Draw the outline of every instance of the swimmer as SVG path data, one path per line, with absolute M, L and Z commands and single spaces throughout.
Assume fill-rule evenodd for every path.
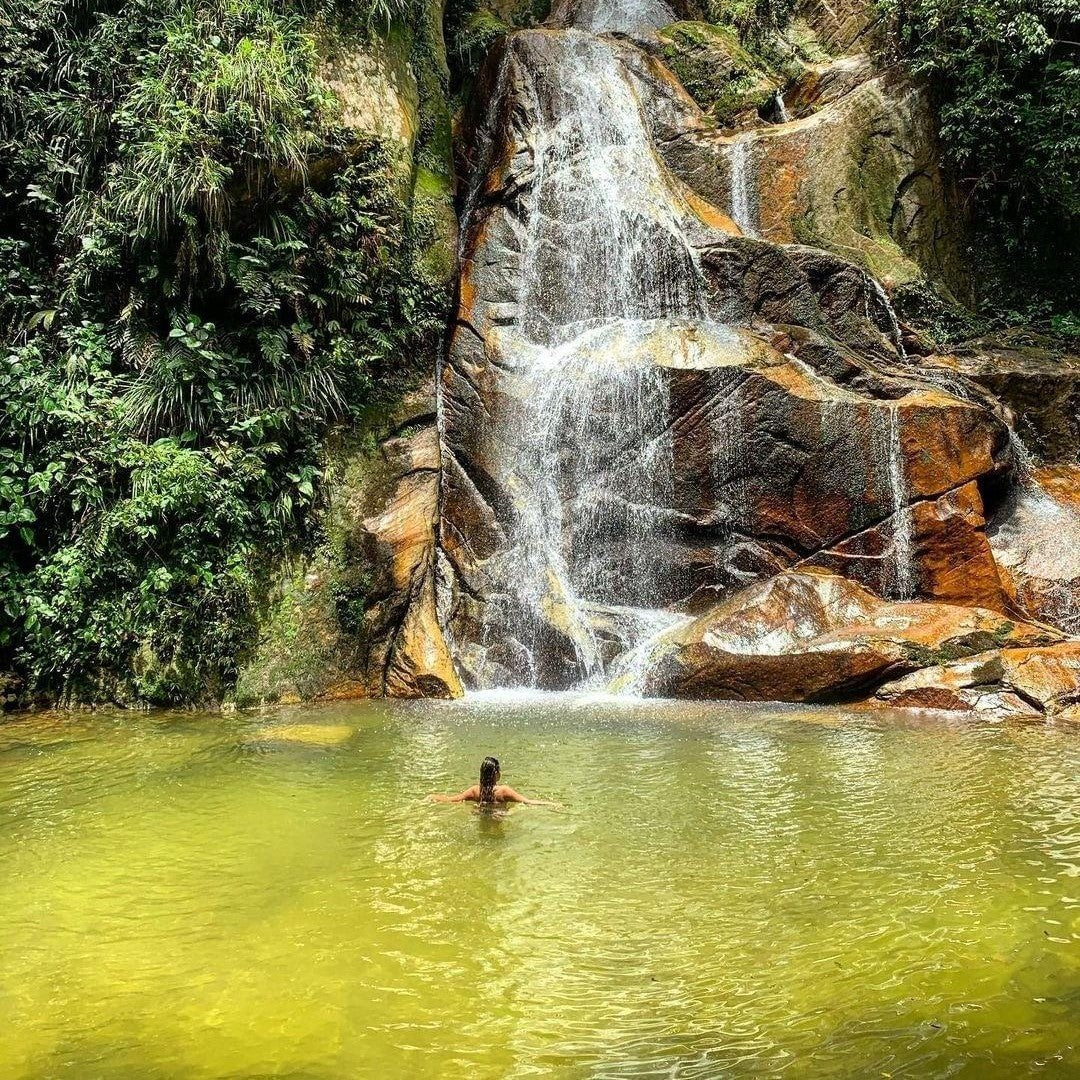
M 442 803 L 455 803 L 474 802 L 482 806 L 492 806 L 516 803 L 527 805 L 557 808 L 559 804 L 552 802 L 527 798 L 508 786 L 499 784 L 501 773 L 498 759 L 489 756 L 481 763 L 479 783 L 456 795 L 433 794 L 428 797 L 432 801 Z

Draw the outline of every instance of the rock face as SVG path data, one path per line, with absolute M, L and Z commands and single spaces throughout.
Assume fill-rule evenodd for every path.
M 688 624 L 660 635 L 654 645 L 643 690 L 657 696 L 803 702 L 839 701 L 860 697 L 886 679 L 949 659 L 964 657 L 1004 646 L 1034 646 L 1053 641 L 1056 635 L 1044 628 L 1017 623 L 986 609 L 937 603 L 889 603 L 839 576 L 819 571 L 789 571 L 739 593 L 702 614 Z
M 963 290 L 923 92 L 876 70 L 861 52 L 873 31 L 865 4 L 807 9 L 805 33 L 828 48 L 778 72 L 718 30 L 672 21 L 660 0 L 629 6 L 564 0 L 544 28 L 512 31 L 496 42 L 476 79 L 459 141 L 462 229 L 459 304 L 438 386 L 438 433 L 429 410 L 382 437 L 378 475 L 369 470 L 349 510 L 355 562 L 375 569 L 354 591 L 361 632 L 352 664 L 370 693 L 455 694 L 464 686 L 610 686 L 646 694 L 789 701 L 858 700 L 1046 716 L 1075 709 L 1076 650 L 1049 593 L 1076 577 L 1063 563 L 1047 574 L 1044 497 L 1065 508 L 1075 476 L 1027 471 L 1015 482 L 1022 448 L 1005 425 L 1023 414 L 1065 458 L 1075 415 L 1067 374 L 1029 356 L 1007 362 L 987 348 L 924 360 L 910 356 L 879 276 L 900 283 L 928 273 Z
M 477 121 L 465 165 L 470 172 L 460 309 L 440 389 L 444 463 L 440 536 L 451 577 L 443 611 L 466 683 L 568 686 L 601 675 L 614 654 L 631 649 L 682 605 L 697 608 L 796 566 L 828 568 L 895 600 L 921 598 L 1001 609 L 1007 602 L 985 531 L 983 492 L 1009 466 L 1008 432 L 993 413 L 920 377 L 901 353 L 896 323 L 881 288 L 861 268 L 829 251 L 740 235 L 729 214 L 703 198 L 726 194 L 704 174 L 722 145 L 655 57 L 627 42 L 568 31 L 534 30 L 509 35 L 480 78 L 489 111 Z

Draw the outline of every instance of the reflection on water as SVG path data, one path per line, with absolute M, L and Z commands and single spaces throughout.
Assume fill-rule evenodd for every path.
M 176 715 L 37 717 L 0 723 L 0 1078 L 134 1078 L 438 1076 L 695 1077 L 995 1077 L 1080 1075 L 1080 731 L 981 725 L 904 716 L 845 716 L 825 710 L 650 704 L 543 697 L 460 704 L 360 705 L 235 717 Z M 507 783 L 566 804 L 562 812 L 517 807 L 500 816 L 422 802 L 425 792 L 461 790 L 488 752 L 500 757 Z

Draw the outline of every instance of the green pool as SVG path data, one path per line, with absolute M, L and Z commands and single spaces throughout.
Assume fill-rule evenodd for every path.
M 326 1080 L 366 1077 L 1075 1077 L 1080 1075 L 1080 731 L 818 710 L 643 704 L 557 697 L 411 705 L 359 704 L 248 715 L 104 715 L 17 718 L 0 723 L 0 1077 L 128 1080 L 281 1077 Z M 422 801 L 425 792 L 465 787 L 486 753 L 501 757 L 507 783 L 566 803 L 562 813 L 522 807 L 500 819 Z

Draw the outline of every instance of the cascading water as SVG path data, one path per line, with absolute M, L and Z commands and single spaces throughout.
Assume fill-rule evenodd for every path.
M 513 638 L 528 654 L 527 670 L 515 677 L 542 684 L 537 658 L 552 624 L 573 641 L 580 683 L 603 674 L 605 641 L 615 638 L 624 655 L 671 622 L 660 593 L 656 552 L 662 548 L 672 471 L 666 376 L 659 361 L 669 357 L 672 339 L 708 319 L 704 288 L 694 251 L 683 230 L 689 212 L 654 154 L 637 96 L 609 41 L 573 28 L 548 35 L 544 63 L 526 67 L 524 76 L 536 119 L 531 135 L 533 169 L 514 324 L 497 331 L 514 399 L 530 404 L 504 425 L 506 485 L 514 502 L 509 541 L 516 556 L 505 566 L 499 592 L 509 600 L 489 606 L 493 635 Z M 588 9 L 587 25 L 608 28 L 602 9 L 597 4 Z
M 758 236 L 757 192 L 755 178 L 753 172 L 753 135 L 749 133 L 736 137 L 729 145 L 728 151 L 730 172 L 730 217 L 744 234 L 751 237 Z
M 883 421 L 884 437 L 881 441 L 881 456 L 887 478 L 892 508 L 892 528 L 889 591 L 894 599 L 903 600 L 911 599 L 915 592 L 916 578 L 913 548 L 914 532 L 913 513 L 908 503 L 903 454 L 900 406 L 892 402 L 884 411 Z
M 908 359 L 899 322 L 891 300 L 882 285 L 872 275 L 866 275 L 867 288 L 875 296 L 885 313 L 889 324 L 889 330 L 892 341 L 899 357 L 903 362 Z M 870 307 L 869 296 L 867 296 L 866 308 L 868 317 L 872 318 Z

